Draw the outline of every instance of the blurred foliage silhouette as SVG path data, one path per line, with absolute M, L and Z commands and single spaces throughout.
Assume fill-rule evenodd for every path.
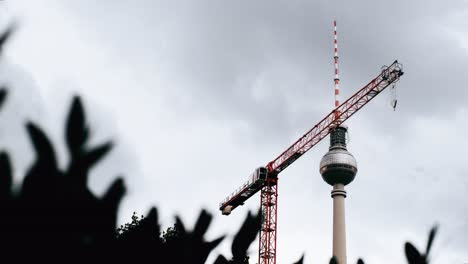
M 426 252 L 421 254 L 416 248 L 414 245 L 409 242 L 405 242 L 405 252 L 408 263 L 413 264 L 425 264 L 429 263 L 429 254 L 438 228 L 439 227 L 435 226 L 430 230 L 426 248 Z
M 414 245 L 409 242 L 406 242 L 404 248 L 405 246 L 405 252 L 408 263 L 409 264 L 428 264 L 429 262 L 429 254 L 438 228 L 435 224 L 431 229 L 429 233 L 428 240 L 426 248 L 426 252 L 422 254 L 416 249 Z M 339 264 L 335 257 L 332 257 L 329 263 L 330 264 Z M 358 259 L 357 264 L 364 264 L 364 261 L 362 259 Z
M 134 213 L 131 222 L 116 228 L 118 207 L 126 190 L 122 178 L 117 178 L 102 197 L 95 196 L 88 187 L 89 171 L 111 151 L 113 143 L 108 141 L 95 146 L 89 146 L 90 131 L 87 125 L 85 113 L 80 98 L 74 97 L 66 120 L 65 131 L 65 140 L 70 159 L 65 169 L 59 169 L 54 147 L 40 126 L 31 121 L 26 123 L 26 129 L 33 147 L 36 159 L 25 175 L 21 188 L 14 193 L 12 184 L 13 170 L 8 153 L 0 151 L 0 208 L 5 214 L 0 220 L 0 224 L 3 228 L 0 240 L 2 246 L 1 255 L 4 259 L 14 258 L 16 262 L 25 262 L 34 256 L 34 261 L 54 263 L 93 261 L 101 261 L 119 263 L 131 261 L 153 261 L 157 263 L 205 263 L 210 253 L 224 239 L 224 235 L 211 241 L 206 241 L 204 237 L 212 220 L 212 215 L 202 209 L 192 231 L 187 230 L 180 218 L 176 217 L 174 226 L 161 233 L 156 208 L 151 208 L 146 216 L 139 217 Z M 253 215 L 249 212 L 241 227 L 233 239 L 231 247 L 232 260 L 220 254 L 213 263 L 249 264 L 248 248 L 256 238 L 260 228 L 261 214 Z M 436 232 L 435 226 L 430 233 L 425 253 L 421 254 L 409 241 L 405 245 L 405 253 L 410 264 L 419 264 L 428 263 L 428 257 Z M 0 53 L 14 30 L 13 26 L 0 35 Z M 7 88 L 0 87 L 0 110 L 7 96 Z M 295 264 L 302 264 L 305 256 L 302 256 Z M 357 264 L 365 264 L 360 258 Z M 333 257 L 330 263 L 337 263 Z

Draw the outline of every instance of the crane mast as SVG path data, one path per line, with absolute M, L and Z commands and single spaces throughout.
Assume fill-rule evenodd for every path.
M 395 60 L 390 66 L 384 66 L 378 75 L 366 85 L 332 111 L 289 147 L 273 160 L 269 162 L 263 167 L 257 168 L 254 172 L 244 184 L 221 202 L 219 208 L 224 215 L 229 215 L 237 206 L 245 204 L 243 203 L 256 193 L 261 190 L 261 201 L 260 203 L 262 218 L 259 240 L 259 264 L 276 264 L 276 242 L 277 218 L 278 174 L 284 170 L 323 139 L 335 128 L 344 122 L 363 107 L 385 89 L 390 85 L 396 83 L 403 74 L 402 65 Z

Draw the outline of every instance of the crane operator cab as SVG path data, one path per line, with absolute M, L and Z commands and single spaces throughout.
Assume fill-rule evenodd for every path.
M 258 167 L 251 176 L 251 179 L 250 179 L 252 183 L 255 183 L 260 185 L 263 184 L 264 180 L 265 182 L 267 178 L 268 171 L 266 167 Z

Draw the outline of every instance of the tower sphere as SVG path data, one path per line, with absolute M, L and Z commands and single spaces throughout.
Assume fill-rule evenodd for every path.
M 346 134 L 347 128 L 343 126 L 339 126 L 330 133 L 330 147 L 328 152 L 323 157 L 320 163 L 320 173 L 325 182 L 331 185 L 340 184 L 346 185 L 353 181 L 357 172 L 357 163 L 354 157 L 346 148 Z

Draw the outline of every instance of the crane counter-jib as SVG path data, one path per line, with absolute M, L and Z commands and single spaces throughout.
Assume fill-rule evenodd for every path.
M 262 189 L 265 183 L 267 176 L 268 170 L 264 167 L 259 167 L 251 174 L 248 180 L 235 191 L 223 200 L 220 204 L 220 210 L 225 214 L 229 214 L 231 210 L 235 208 L 239 205 L 243 205 L 246 200 Z

